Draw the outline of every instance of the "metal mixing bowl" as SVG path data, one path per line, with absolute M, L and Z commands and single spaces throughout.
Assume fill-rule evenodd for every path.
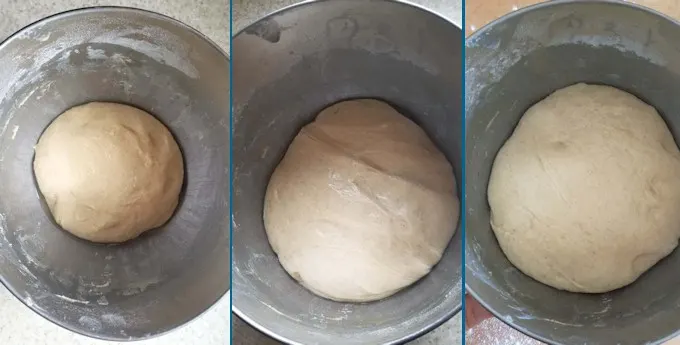
M 284 271 L 270 247 L 264 229 L 262 217 L 265 190 L 271 174 L 300 128 L 313 120 L 320 110 L 340 100 L 369 97 L 385 100 L 420 125 L 429 135 L 453 165 L 459 186 L 461 177 L 462 89 L 462 31 L 446 20 L 421 8 L 401 2 L 379 0 L 369 1 L 335 0 L 304 3 L 287 8 L 260 20 L 235 36 L 232 42 L 233 55 L 233 167 L 234 171 L 233 218 L 233 308 L 237 315 L 270 336 L 285 342 L 299 344 L 395 344 L 417 337 L 447 320 L 461 308 L 461 232 L 460 227 L 440 262 L 429 275 L 407 289 L 381 301 L 364 304 L 340 303 L 317 297 L 298 284 Z
M 609 1 L 553 1 L 515 12 L 483 28 L 466 41 L 466 209 L 466 282 L 468 291 L 497 316 L 519 330 L 551 344 L 654 344 L 670 338 L 679 328 L 680 307 L 680 255 L 677 250 L 627 287 L 606 294 L 580 294 L 561 291 L 542 284 L 519 272 L 504 256 L 490 227 L 487 188 L 492 163 L 497 152 L 513 130 L 523 113 L 533 104 L 560 88 L 579 82 L 610 85 L 632 93 L 659 110 L 676 138 L 680 138 L 680 25 L 669 18 L 635 5 Z
M 120 8 L 91 8 L 55 15 L 25 28 L 0 45 L 0 278 L 13 294 L 40 315 L 75 332 L 103 339 L 140 339 L 166 332 L 196 317 L 226 293 L 229 287 L 229 177 L 228 168 L 229 136 L 229 65 L 227 56 L 200 33 L 170 18 L 139 10 Z M 173 218 L 161 228 L 122 245 L 100 245 L 81 240 L 58 228 L 41 202 L 32 169 L 33 148 L 42 132 L 55 117 L 68 108 L 91 101 L 106 101 L 126 103 L 148 111 L 168 126 L 180 145 L 184 156 L 186 176 L 179 206 Z

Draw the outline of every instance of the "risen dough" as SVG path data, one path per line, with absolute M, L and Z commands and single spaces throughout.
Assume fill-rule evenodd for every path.
M 578 84 L 558 91 L 531 107 L 523 117 L 511 137 L 503 146 L 494 162 L 488 192 L 492 215 L 491 224 L 501 247 L 511 262 L 526 274 L 545 284 L 568 291 L 595 293 L 610 291 L 628 285 L 675 248 L 680 234 L 680 153 L 668 128 L 655 109 L 629 94 L 611 87 Z
M 315 120 L 300 131 L 271 177 L 265 198 L 264 219 L 268 238 L 281 263 L 290 275 L 316 294 L 338 301 L 369 301 L 384 298 L 409 285 L 428 273 L 439 260 L 455 231 L 459 213 L 454 176 L 450 164 L 419 127 L 386 104 L 375 100 L 357 100 L 338 103 L 322 111 Z
M 49 125 L 39 140 L 35 150 L 34 170 L 38 185 L 56 222 L 66 230 L 81 238 L 96 242 L 121 242 L 137 237 L 143 232 L 162 225 L 170 218 L 177 204 L 184 173 L 182 157 L 177 144 L 165 126 L 148 113 L 126 105 L 110 103 L 91 103 L 72 108 L 59 116 Z

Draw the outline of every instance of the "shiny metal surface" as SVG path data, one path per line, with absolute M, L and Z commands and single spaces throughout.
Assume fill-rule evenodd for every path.
M 528 107 L 560 88 L 579 82 L 611 85 L 632 93 L 659 110 L 676 138 L 680 138 L 680 98 L 677 94 L 680 84 L 680 28 L 677 22 L 642 7 L 614 1 L 553 1 L 518 11 L 493 23 L 471 36 L 466 43 L 466 183 L 467 205 L 466 244 L 466 282 L 468 291 L 497 316 L 517 329 L 551 344 L 631 344 L 657 344 L 677 333 L 680 314 L 680 276 L 676 273 L 680 263 L 678 250 L 656 265 L 631 285 L 606 294 L 582 294 L 560 291 L 542 284 L 519 272 L 504 256 L 490 227 L 487 188 L 492 163 L 496 154 Z
M 341 100 L 362 97 L 378 98 L 387 101 L 421 125 L 453 164 L 460 187 L 461 169 L 461 58 L 462 31 L 447 20 L 415 6 L 391 1 L 365 1 L 336 0 L 303 3 L 283 10 L 264 18 L 237 34 L 232 41 L 233 59 L 234 134 L 233 283 L 233 309 L 239 316 L 265 333 L 285 342 L 299 344 L 395 344 L 417 337 L 447 320 L 461 308 L 461 233 L 459 229 L 441 261 L 428 276 L 398 294 L 381 301 L 365 304 L 338 303 L 316 297 L 289 277 L 280 265 L 266 238 L 262 218 L 264 195 L 269 177 L 296 133 L 324 107 Z
M 192 319 L 207 309 L 229 289 L 229 116 L 229 68 L 227 55 L 196 31 L 167 17 L 144 11 L 120 8 L 95 8 L 68 12 L 47 18 L 22 30 L 0 45 L 0 280 L 23 302 L 42 316 L 73 331 L 102 339 L 129 340 L 151 337 L 168 331 Z M 33 147 L 44 128 L 60 113 L 73 106 L 95 100 L 126 103 L 148 111 L 169 127 L 183 151 L 186 175 L 180 203 L 174 217 L 163 227 L 122 245 L 99 245 L 80 240 L 59 229 L 41 204 L 32 171 Z

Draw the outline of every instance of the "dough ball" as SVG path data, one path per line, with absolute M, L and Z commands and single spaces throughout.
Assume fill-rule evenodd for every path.
M 135 238 L 145 231 L 161 226 L 171 217 L 177 205 L 184 174 L 182 157 L 178 146 L 168 129 L 154 117 L 143 111 L 126 105 L 110 103 L 90 103 L 67 110 L 54 120 L 41 136 L 35 149 L 34 170 L 38 185 L 56 222 L 66 230 L 81 238 L 95 242 L 111 243 L 122 242 Z
M 556 288 L 575 292 L 598 293 L 610 291 L 631 283 L 676 247 L 680 232 L 680 153 L 668 128 L 655 109 L 630 94 L 611 87 L 579 84 L 557 91 L 528 110 L 511 136 L 495 158 L 488 189 L 492 227 L 503 251 L 511 262 L 523 272 L 541 282 Z
M 448 161 L 419 127 L 383 102 L 367 99 L 341 102 L 323 110 L 314 122 L 301 129 L 271 177 L 265 197 L 264 220 L 269 241 L 286 271 L 308 289 L 321 296 L 338 301 L 359 302 L 377 300 L 391 295 L 427 274 L 440 259 L 456 228 L 459 212 L 454 174 Z

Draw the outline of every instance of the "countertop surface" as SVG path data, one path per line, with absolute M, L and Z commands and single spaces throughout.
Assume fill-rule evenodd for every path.
M 264 16 L 281 8 L 300 2 L 296 0 L 233 0 L 233 29 L 235 33 Z M 412 342 L 408 345 L 454 345 L 462 343 L 462 337 L 461 312 L 450 320 L 431 332 Z M 248 325 L 234 315 L 233 320 L 234 345 L 276 345 L 280 343 L 267 337 Z M 462 26 L 462 11 L 461 0 L 412 0 L 411 2 L 421 5 L 445 17 L 460 27 Z
M 26 25 L 49 15 L 76 8 L 107 5 L 135 7 L 155 11 L 175 18 L 201 31 L 228 52 L 229 4 L 228 0 L 136 0 L 99 1 L 59 0 L 0 0 L 0 41 Z M 75 334 L 49 322 L 25 306 L 0 284 L 0 345 L 59 345 L 63 344 L 76 345 L 113 345 L 130 343 L 118 343 L 96 340 Z M 230 306 L 228 294 L 205 313 L 186 325 L 168 334 L 149 340 L 133 343 L 141 345 L 229 345 Z

